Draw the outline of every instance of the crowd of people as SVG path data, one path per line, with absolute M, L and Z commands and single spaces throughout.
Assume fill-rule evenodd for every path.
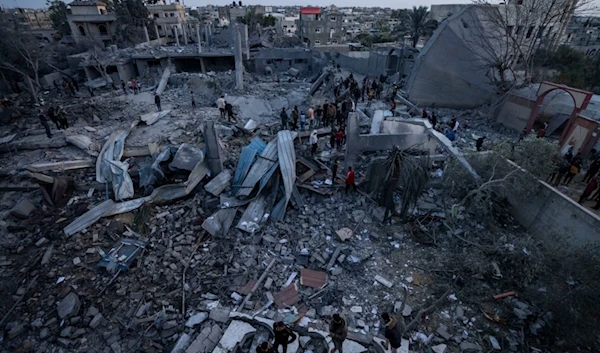
M 581 171 L 583 164 L 583 157 L 580 152 L 574 155 L 573 147 L 570 147 L 563 157 L 555 160 L 556 167 L 545 181 L 555 186 L 563 185 L 568 186 Z M 600 156 L 594 155 L 587 171 L 585 175 L 581 181 L 587 184 L 578 201 L 581 205 L 588 201 L 596 201 L 596 205 L 591 208 L 596 210 L 600 210 L 600 177 L 599 173 L 600 169 Z
M 297 336 L 284 322 L 280 321 L 273 324 L 274 337 L 272 345 L 269 340 L 261 342 L 256 348 L 256 353 L 279 353 L 279 346 L 282 346 L 282 353 L 287 353 L 287 347 L 297 339 Z M 396 353 L 401 344 L 401 334 L 397 318 L 385 311 L 380 317 L 384 325 L 384 335 L 386 339 L 384 343 L 385 349 L 389 345 L 392 353 Z M 329 324 L 329 335 L 334 346 L 330 353 L 343 353 L 343 344 L 348 335 L 348 327 L 346 321 L 337 313 L 332 315 L 332 319 Z

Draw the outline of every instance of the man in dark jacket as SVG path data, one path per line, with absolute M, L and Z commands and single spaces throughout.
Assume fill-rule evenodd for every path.
M 288 128 L 288 118 L 289 120 L 287 113 L 285 109 L 285 107 L 283 107 L 281 112 L 280 115 L 281 120 L 282 130 L 287 130 Z
M 334 345 L 334 349 L 330 353 L 340 352 L 338 353 L 343 353 L 343 349 L 342 347 L 345 340 L 347 336 L 348 331 L 347 326 L 345 320 L 341 318 L 339 314 L 333 314 L 332 319 L 329 326 L 330 336 L 332 337 L 332 341 Z
M 392 316 L 387 313 L 382 313 L 381 317 L 384 322 L 385 327 L 384 328 L 384 335 L 391 347 L 391 353 L 397 353 L 397 349 L 401 346 L 401 334 L 398 328 L 398 323 L 396 317 Z
M 583 182 L 589 182 L 600 170 L 600 158 L 596 158 L 591 164 L 583 180 Z
M 47 118 L 44 114 L 43 109 L 39 109 L 38 117 L 46 132 L 48 138 L 52 138 L 52 133 L 51 135 L 49 124 L 48 126 Z
M 273 326 L 275 338 L 274 341 L 274 349 L 275 353 L 277 353 L 279 345 L 282 345 L 283 349 L 283 353 L 287 353 L 287 348 L 288 344 L 294 342 L 297 337 L 282 321 L 274 322 Z

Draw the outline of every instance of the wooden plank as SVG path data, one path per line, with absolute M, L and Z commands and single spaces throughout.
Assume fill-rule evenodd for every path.
M 55 171 L 64 171 L 77 169 L 88 168 L 94 166 L 94 161 L 90 160 L 74 160 L 72 161 L 54 162 L 44 163 L 40 163 L 32 164 L 26 167 L 26 169 L 32 172 Z
M 303 183 L 315 174 L 315 171 L 311 169 L 308 170 L 308 171 L 301 175 L 298 179 L 301 183 Z

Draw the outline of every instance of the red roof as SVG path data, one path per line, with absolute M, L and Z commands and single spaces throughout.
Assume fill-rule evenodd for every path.
M 321 9 L 318 7 L 303 7 L 302 9 L 301 7 L 300 13 L 304 15 L 320 14 L 321 13 Z

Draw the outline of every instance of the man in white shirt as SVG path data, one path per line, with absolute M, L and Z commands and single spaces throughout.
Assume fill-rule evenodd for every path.
M 219 109 L 221 117 L 222 118 L 224 119 L 226 115 L 225 106 L 226 103 L 225 102 L 224 95 L 222 95 L 216 102 L 217 106 Z

